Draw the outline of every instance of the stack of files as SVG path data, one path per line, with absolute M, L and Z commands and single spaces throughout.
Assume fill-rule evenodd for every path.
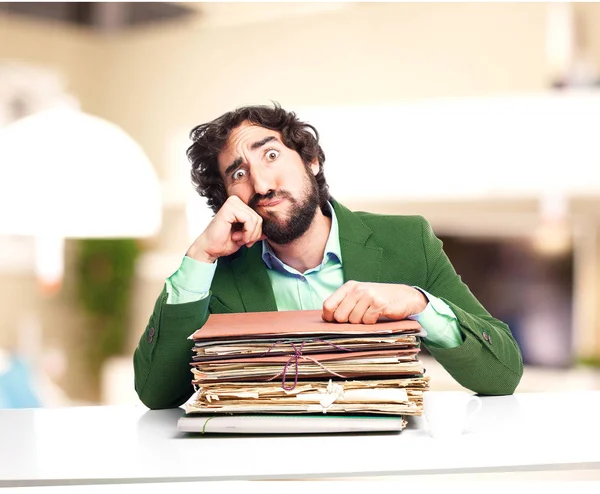
M 224 314 L 212 314 L 203 327 L 190 336 L 194 343 L 191 367 L 196 394 L 185 406 L 186 415 L 178 423 L 179 430 L 189 432 L 347 432 L 363 430 L 401 430 L 406 426 L 405 415 L 421 415 L 423 410 L 423 392 L 428 389 L 429 381 L 418 358 L 420 337 L 426 334 L 416 321 L 381 321 L 373 325 L 333 323 L 323 322 L 320 310 Z

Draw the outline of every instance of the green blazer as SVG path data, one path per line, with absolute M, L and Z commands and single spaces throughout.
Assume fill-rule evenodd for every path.
M 344 280 L 387 283 L 399 283 L 420 287 L 448 304 L 456 315 L 464 342 L 460 346 L 448 349 L 438 348 L 423 343 L 434 358 L 463 386 L 477 393 L 491 395 L 512 394 L 522 377 L 523 367 L 520 351 L 507 325 L 491 316 L 473 295 L 457 274 L 442 248 L 442 243 L 434 234 L 428 222 L 420 216 L 389 216 L 350 211 L 339 203 L 332 201 L 338 221 Z M 135 388 L 142 402 L 151 409 L 177 407 L 186 402 L 193 393 L 190 368 L 192 341 L 187 337 L 203 325 L 211 313 L 276 311 L 277 306 L 266 268 L 261 258 L 261 244 L 257 243 L 251 249 L 243 248 L 233 255 L 219 258 L 209 297 L 199 301 L 182 304 L 166 304 L 167 294 L 165 288 L 158 298 L 151 317 L 134 353 Z

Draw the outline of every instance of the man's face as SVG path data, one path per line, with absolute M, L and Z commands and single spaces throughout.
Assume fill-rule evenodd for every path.
M 310 225 L 319 204 L 318 189 L 315 176 L 320 169 L 317 160 L 307 169 L 298 153 L 284 145 L 278 132 L 245 122 L 232 131 L 227 143 L 218 157 L 219 168 L 225 185 L 228 196 L 235 195 L 259 214 L 263 219 L 263 232 L 269 240 L 279 244 L 287 244 L 303 235 Z

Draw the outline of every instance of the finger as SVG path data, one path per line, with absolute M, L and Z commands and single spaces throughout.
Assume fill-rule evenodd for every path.
M 246 245 L 249 249 L 251 247 L 256 243 L 261 241 L 265 238 L 262 234 L 262 221 L 258 222 L 251 236 L 251 241 L 246 244 Z
M 228 226 L 230 236 L 236 233 L 243 234 L 244 223 L 248 218 L 241 212 L 235 209 L 235 207 L 229 206 L 225 212 L 223 209 L 215 216 L 214 220 L 220 220 L 218 222 Z
M 334 313 L 339 305 L 342 301 L 350 288 L 350 283 L 352 282 L 348 282 L 343 285 L 331 295 L 324 301 L 323 306 L 322 319 L 329 322 L 334 322 Z
M 382 309 L 372 303 L 365 312 L 362 319 L 362 324 L 373 324 L 377 323 L 379 319 L 382 314 Z
M 262 220 L 262 217 L 253 209 L 245 203 L 240 199 L 234 203 L 234 205 L 238 211 L 245 213 L 252 217 L 256 217 L 258 219 Z
M 345 283 L 324 302 L 322 318 L 327 321 L 331 322 L 335 321 L 342 322 L 346 321 L 340 321 L 335 315 L 336 311 L 338 311 L 340 306 L 348 295 L 356 290 L 359 284 L 359 283 L 353 280 L 350 280 Z
M 263 218 L 254 210 L 244 203 L 242 202 L 240 206 L 242 210 L 247 212 L 250 216 L 251 220 L 247 226 L 245 230 L 245 239 L 247 243 L 251 243 L 252 246 L 255 242 L 265 240 L 266 236 L 262 234 L 262 228 Z
M 246 243 L 253 241 L 254 231 L 255 231 L 258 220 L 256 217 L 250 217 L 247 222 L 245 222 L 243 230 L 244 234 L 243 238 Z
M 370 306 L 370 301 L 367 297 L 363 297 L 358 299 L 356 304 L 350 313 L 348 317 L 348 322 L 355 324 L 359 324 L 363 322 L 363 319 Z
M 231 240 L 236 241 L 243 240 L 246 244 L 250 239 L 251 232 L 254 230 L 256 224 L 261 218 L 251 210 L 241 207 L 236 204 L 231 205 L 226 219 L 231 225 Z
M 353 292 L 348 292 L 344 298 L 335 310 L 333 316 L 335 321 L 341 323 L 345 323 L 349 322 L 349 317 L 352 312 L 355 308 L 359 300 Z
M 262 231 L 262 217 L 258 216 L 258 218 L 254 227 L 254 229 L 251 234 L 250 239 L 252 245 L 257 242 L 261 241 Z
M 259 231 L 258 237 L 257 239 L 253 241 L 249 244 L 246 245 L 249 247 L 254 244 L 254 243 L 262 241 L 266 239 L 267 238 L 266 235 L 265 235 L 260 232 Z M 262 231 L 262 226 L 260 230 Z
M 251 241 L 245 244 L 247 248 L 251 248 L 254 244 L 263 240 L 261 233 L 262 229 L 260 225 L 257 225 L 252 235 L 251 236 Z
M 244 204 L 241 204 L 236 207 L 236 215 L 243 219 L 242 224 L 243 239 L 246 244 L 255 242 L 260 238 L 260 234 L 262 230 L 262 217 L 253 210 Z
M 217 214 L 222 214 L 226 216 L 226 220 L 232 224 L 238 222 L 242 224 L 242 228 L 244 223 L 252 218 L 255 218 L 259 215 L 236 196 L 231 196 Z

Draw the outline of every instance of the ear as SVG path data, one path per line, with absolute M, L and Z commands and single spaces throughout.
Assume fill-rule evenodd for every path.
M 317 158 L 316 157 L 310 165 L 309 165 L 313 174 L 314 175 L 316 176 L 319 172 L 320 168 L 319 163 Z

